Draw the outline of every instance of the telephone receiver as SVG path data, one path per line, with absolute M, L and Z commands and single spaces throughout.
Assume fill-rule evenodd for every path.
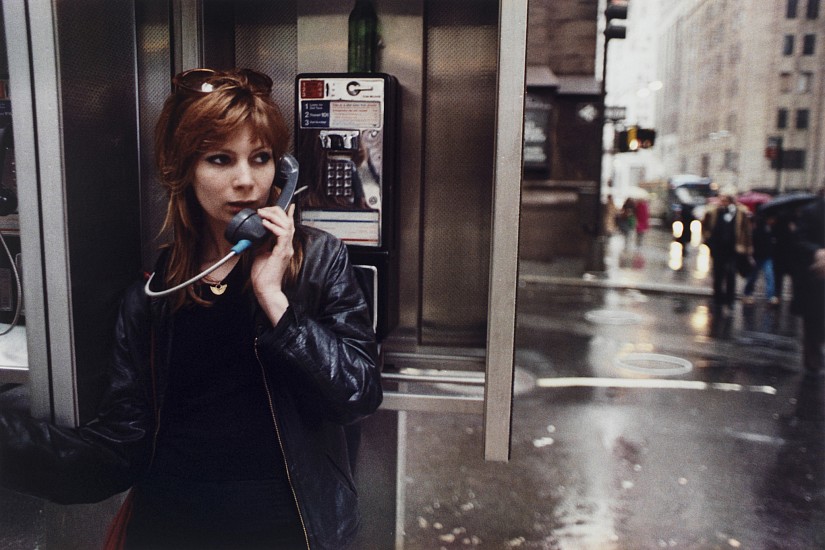
M 231 219 L 224 233 L 226 239 L 234 245 L 227 255 L 199 274 L 186 281 L 168 289 L 156 291 L 150 288 L 154 277 L 154 273 L 149 277 L 144 286 L 144 291 L 148 296 L 155 297 L 166 296 L 198 281 L 224 264 L 234 256 L 240 254 L 255 244 L 260 242 L 270 234 L 263 225 L 262 220 L 253 209 L 243 209 Z M 273 184 L 282 190 L 276 205 L 286 210 L 289 206 L 296 191 L 299 171 L 297 160 L 290 154 L 286 154 L 279 159 Z
M 227 226 L 224 235 L 227 240 L 234 245 L 243 240 L 247 240 L 254 244 L 262 240 L 269 235 L 269 231 L 263 226 L 262 220 L 253 209 L 245 208 L 234 216 Z M 297 187 L 299 172 L 299 166 L 295 157 L 289 154 L 285 154 L 279 159 L 273 184 L 282 190 L 276 204 L 286 211 L 291 203 Z

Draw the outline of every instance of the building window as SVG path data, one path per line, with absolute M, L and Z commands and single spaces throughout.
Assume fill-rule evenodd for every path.
M 787 4 L 786 17 L 789 19 L 793 19 L 797 17 L 798 4 L 798 0 L 787 0 Z
M 813 72 L 802 71 L 804 72 L 800 72 L 797 83 L 797 93 L 810 93 L 812 89 L 813 79 Z
M 724 151 L 724 157 L 723 166 L 725 170 L 736 172 L 738 171 L 738 153 L 729 149 Z
M 807 19 L 817 19 L 819 14 L 819 0 L 808 0 L 806 15 Z
M 780 93 L 790 93 L 792 90 L 792 73 L 788 72 L 782 72 L 780 75 Z
M 785 34 L 783 42 L 783 55 L 788 56 L 793 55 L 794 49 L 794 35 L 790 34 Z
M 803 38 L 803 46 L 802 51 L 803 55 L 813 55 L 815 52 L 816 34 L 806 34 Z
M 798 109 L 796 112 L 796 129 L 807 129 L 809 122 L 809 109 Z
M 726 124 L 726 129 L 732 133 L 736 133 L 738 122 L 737 114 L 734 112 L 728 114 Z
M 782 169 L 801 170 L 805 168 L 806 160 L 806 151 L 799 149 L 787 149 L 782 152 Z M 772 168 L 776 168 L 775 161 L 772 164 Z
M 783 129 L 787 128 L 788 118 L 788 110 L 784 108 L 780 108 L 777 113 L 777 129 Z
M 730 79 L 728 86 L 728 95 L 731 97 L 735 97 L 739 92 L 739 85 L 738 78 L 734 77 Z

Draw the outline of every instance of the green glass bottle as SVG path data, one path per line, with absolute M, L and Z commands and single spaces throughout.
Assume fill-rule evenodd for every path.
M 349 16 L 348 25 L 348 72 L 352 73 L 357 72 L 376 72 L 377 20 L 377 16 L 370 0 L 356 0 L 355 6 Z

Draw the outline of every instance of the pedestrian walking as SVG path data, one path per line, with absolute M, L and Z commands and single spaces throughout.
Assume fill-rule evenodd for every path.
M 95 419 L 73 430 L 10 411 L 0 411 L 0 483 L 12 489 L 61 503 L 96 502 L 131 488 L 106 548 L 149 549 L 212 549 L 305 548 L 339 550 L 353 541 L 358 523 L 356 496 L 343 427 L 375 411 L 382 399 L 375 340 L 368 309 L 343 244 L 331 235 L 293 223 L 294 207 L 273 206 L 281 191 L 273 184 L 277 162 L 290 141 L 287 126 L 271 96 L 272 81 L 264 74 L 247 70 L 218 71 L 196 69 L 177 75 L 156 127 L 156 162 L 169 199 L 165 227 L 173 232 L 156 265 L 152 292 L 182 288 L 162 297 L 149 297 L 142 280 L 126 291 L 119 311 L 106 387 Z M 231 257 L 198 283 L 187 284 L 234 246 L 223 237 L 227 224 L 245 207 L 257 211 L 267 236 L 258 248 Z
M 801 316 L 803 321 L 803 362 L 806 374 L 818 377 L 825 376 L 825 190 L 821 190 L 819 198 L 813 203 L 804 207 L 799 213 L 794 250 L 796 255 L 797 267 L 795 275 L 799 277 L 799 284 L 795 286 L 795 290 L 793 310 Z
M 776 217 L 756 215 L 753 219 L 753 233 L 752 237 L 754 265 L 746 279 L 746 284 L 744 289 L 743 304 L 754 304 L 753 292 L 760 275 L 763 277 L 765 294 L 766 298 L 771 305 L 779 305 L 779 299 L 776 293 L 774 274 L 774 265 L 773 260 L 777 245 L 777 235 L 774 229 L 776 225 Z
M 617 224 L 619 229 L 624 237 L 625 241 L 624 245 L 626 250 L 631 250 L 636 229 L 636 222 L 637 224 L 635 202 L 633 198 L 627 198 L 620 209 L 617 219 Z
M 728 312 L 733 306 L 736 296 L 737 260 L 749 260 L 753 252 L 751 227 L 747 208 L 737 204 L 735 190 L 727 188 L 720 192 L 718 205 L 709 208 L 704 217 L 702 227 L 704 243 L 709 247 L 712 261 L 713 295 L 714 305 L 722 309 L 723 313 Z
M 645 234 L 648 230 L 650 226 L 649 206 L 647 201 L 641 199 L 635 201 L 635 209 L 636 225 L 635 229 L 636 235 L 636 245 L 637 247 L 641 246 Z
M 780 302 L 783 298 L 786 280 L 790 280 L 791 289 L 793 288 L 795 263 L 794 243 L 797 219 L 795 211 L 790 209 L 785 211 L 780 211 L 776 216 L 776 222 L 773 228 L 776 239 L 776 244 L 773 262 L 774 272 L 775 294 Z

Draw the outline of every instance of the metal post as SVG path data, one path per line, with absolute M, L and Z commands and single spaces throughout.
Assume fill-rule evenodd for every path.
M 783 149 L 783 139 L 781 136 L 776 138 L 776 179 L 775 190 L 777 194 L 781 192 L 781 176 L 782 174 L 784 150 Z
M 502 0 L 499 13 L 499 46 L 496 121 L 496 131 L 489 297 L 487 321 L 485 404 L 484 411 L 484 455 L 486 460 L 505 461 L 509 460 L 510 448 L 515 332 L 516 296 L 518 272 L 518 245 L 521 179 L 522 173 L 527 24 L 528 0 Z

